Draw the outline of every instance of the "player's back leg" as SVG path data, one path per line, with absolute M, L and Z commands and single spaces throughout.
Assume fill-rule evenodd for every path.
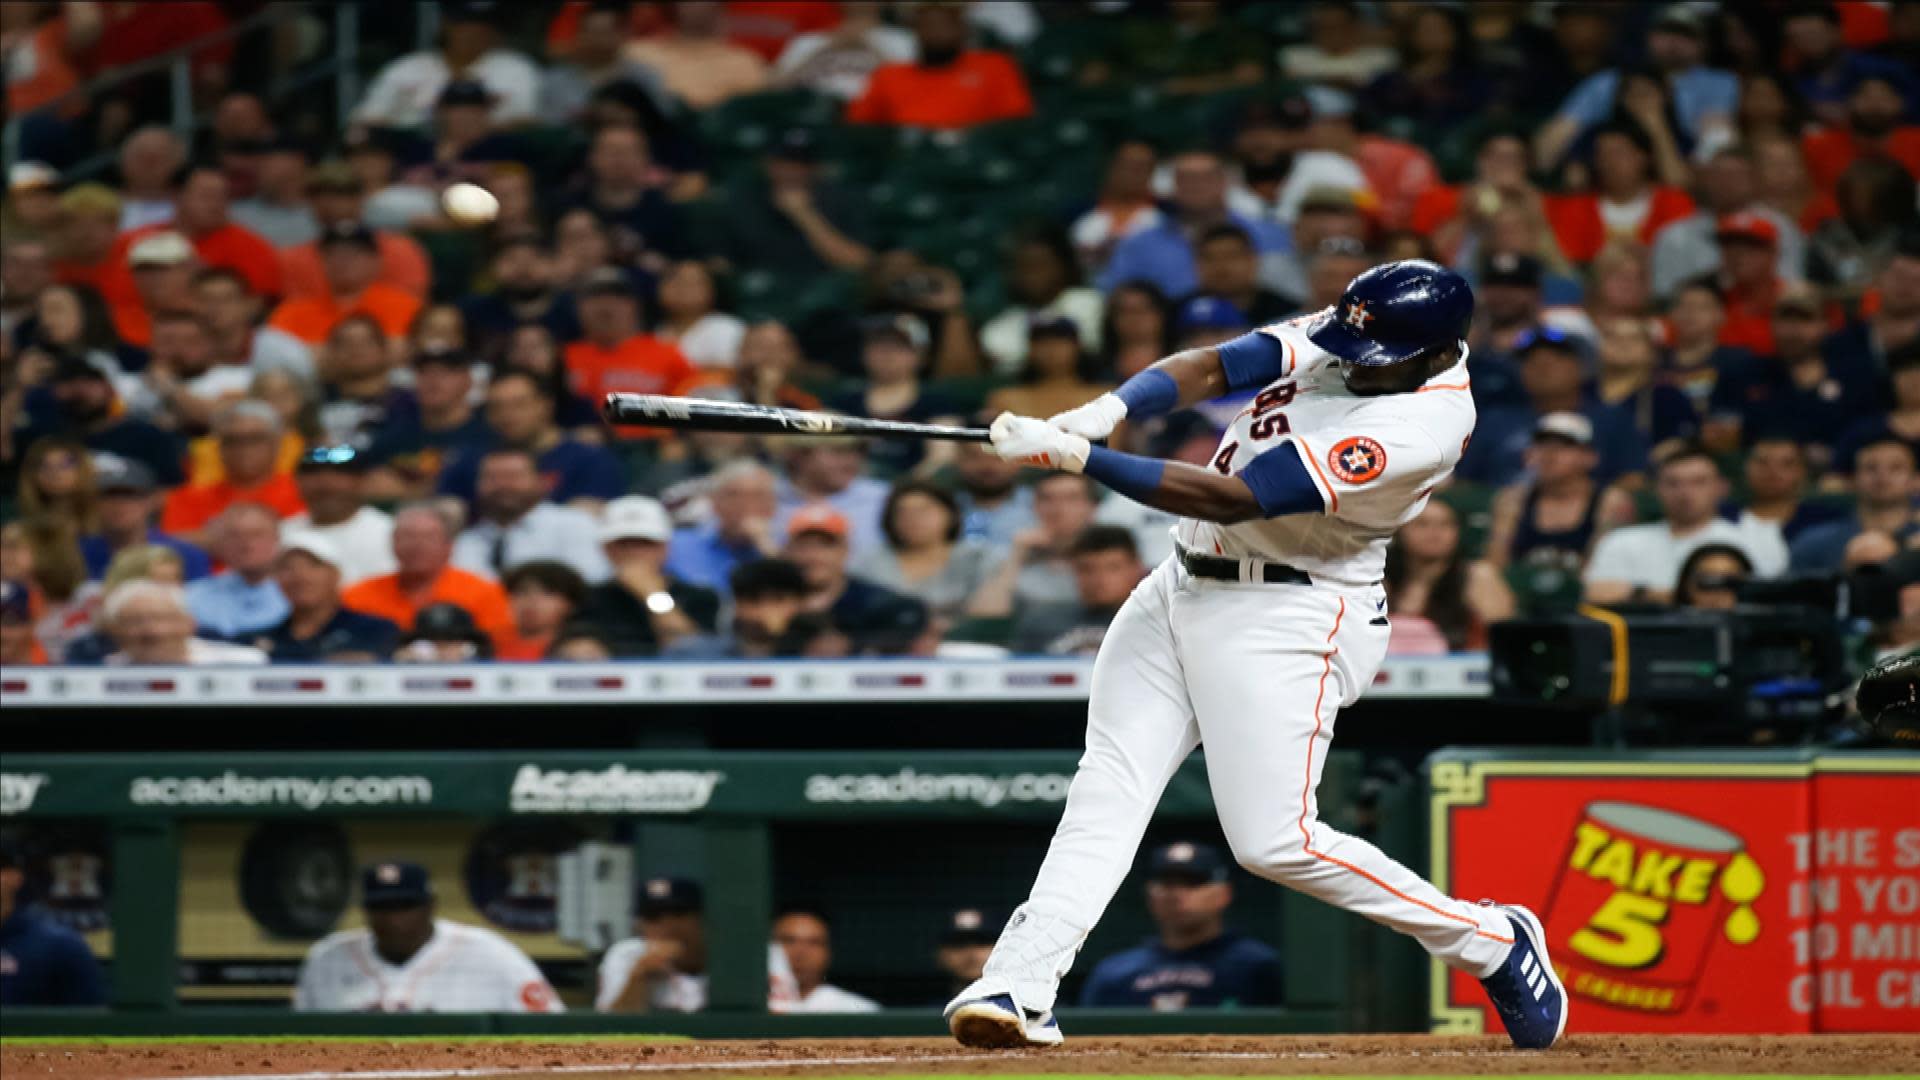
M 1319 821 L 1316 793 L 1332 741 L 1335 715 L 1369 684 L 1384 657 L 1388 630 L 1374 599 L 1364 593 L 1344 594 L 1322 587 L 1283 586 L 1221 589 L 1176 608 L 1175 617 L 1207 758 L 1209 779 L 1222 827 L 1237 860 L 1250 871 L 1409 934 L 1446 962 L 1483 977 L 1505 958 L 1513 943 L 1512 929 L 1504 912 L 1451 898 L 1364 840 L 1343 833 Z
M 946 1011 L 956 1037 L 971 1045 L 1031 1045 L 1059 1041 L 1058 1026 L 1049 1027 L 1059 981 L 1130 869 L 1146 827 L 1169 779 L 1194 748 L 1198 739 L 1183 668 L 1176 654 L 1169 618 L 1175 570 L 1164 564 L 1140 584 L 1111 624 L 1094 666 L 1085 750 L 1070 788 L 1064 811 L 1027 901 L 1013 913 L 986 965 L 984 977 L 957 996 Z

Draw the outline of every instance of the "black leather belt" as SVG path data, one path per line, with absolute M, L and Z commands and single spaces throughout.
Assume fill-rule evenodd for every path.
M 1232 558 L 1201 554 L 1180 547 L 1178 554 L 1181 564 L 1190 575 L 1199 578 L 1232 582 L 1242 582 L 1240 561 Z M 1307 573 L 1284 564 L 1267 561 L 1259 564 L 1260 580 L 1268 584 L 1311 585 L 1312 581 Z

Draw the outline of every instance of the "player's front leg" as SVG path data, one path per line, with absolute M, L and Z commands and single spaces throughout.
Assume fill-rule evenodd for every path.
M 1183 669 L 1175 653 L 1169 621 L 1170 597 L 1176 570 L 1166 563 L 1140 584 L 1111 624 L 1093 668 L 1086 749 L 1070 787 L 1064 811 L 1028 899 L 1011 916 L 979 980 L 962 991 L 945 1009 L 950 1029 L 960 1043 L 981 1048 L 1056 1045 L 1062 1037 L 1052 1015 L 1059 983 L 1129 870 L 1147 824 L 1169 779 L 1195 747 L 1198 738 Z

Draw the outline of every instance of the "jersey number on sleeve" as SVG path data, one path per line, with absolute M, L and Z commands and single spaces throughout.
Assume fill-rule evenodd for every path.
M 1256 441 L 1283 435 L 1290 431 L 1290 425 L 1284 414 L 1279 411 L 1292 402 L 1296 394 L 1296 384 L 1290 381 L 1273 385 L 1260 393 L 1253 401 L 1253 422 L 1249 430 L 1249 437 Z

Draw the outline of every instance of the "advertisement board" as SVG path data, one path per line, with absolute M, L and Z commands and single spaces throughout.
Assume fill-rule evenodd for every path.
M 1433 879 L 1442 888 L 1465 899 L 1492 898 L 1529 905 L 1540 917 L 1572 1007 L 1569 1030 L 1582 1032 L 1727 1033 L 1920 1031 L 1920 757 L 1851 755 L 1786 759 L 1558 761 L 1437 758 L 1431 765 Z M 1500 1029 L 1473 977 L 1435 964 L 1432 998 L 1436 1030 L 1473 1032 Z

